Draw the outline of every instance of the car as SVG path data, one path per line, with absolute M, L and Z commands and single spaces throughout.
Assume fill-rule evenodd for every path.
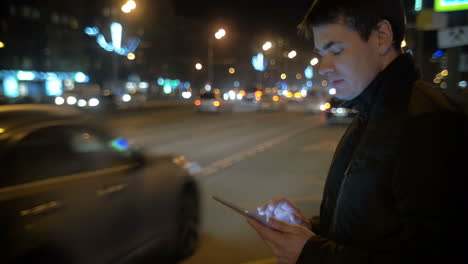
M 321 111 L 320 106 L 326 103 L 326 99 L 327 100 L 322 91 L 311 91 L 304 99 L 304 112 L 307 114 L 317 114 L 321 113 Z
M 218 95 L 212 92 L 205 92 L 201 94 L 200 95 L 200 96 L 196 98 L 194 102 L 196 111 L 201 112 L 215 112 L 213 113 L 227 112 L 232 111 L 232 103 L 226 100 L 225 100 Z
M 269 95 L 263 95 L 259 101 L 257 111 L 264 112 L 269 112 L 284 111 L 286 106 L 284 101 L 280 96 L 272 94 L 267 94 Z
M 2 248 L 2 263 L 139 263 L 149 259 L 155 263 L 175 263 L 192 255 L 197 246 L 199 235 L 200 201 L 198 184 L 189 168 L 190 162 L 180 155 L 163 154 L 152 156 L 131 146 L 125 138 L 113 136 L 108 130 L 77 109 L 70 106 L 38 105 L 0 105 L 0 161 L 2 172 L 0 179 L 0 224 L 0 244 Z
M 357 114 L 358 110 L 346 108 L 341 105 L 345 102 L 334 97 L 332 97 L 329 101 L 325 103 L 320 106 L 321 110 L 322 110 L 324 123 L 327 125 L 332 125 L 349 124 L 354 118 Z

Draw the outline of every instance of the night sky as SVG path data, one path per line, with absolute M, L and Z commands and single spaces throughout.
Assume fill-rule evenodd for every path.
M 177 15 L 198 18 L 203 18 L 216 20 L 220 18 L 231 21 L 241 28 L 247 28 L 262 31 L 277 30 L 289 34 L 295 34 L 296 30 L 295 27 L 301 20 L 307 9 L 313 1 L 311 0 L 291 0 L 287 1 L 271 0 L 252 0 L 248 1 L 244 0 L 218 1 L 208 0 L 201 0 L 197 1 L 189 0 L 175 0 Z

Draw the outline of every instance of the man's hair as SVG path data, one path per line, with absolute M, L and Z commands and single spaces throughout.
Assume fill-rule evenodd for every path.
M 406 20 L 403 6 L 400 0 L 315 0 L 307 12 L 303 20 L 298 27 L 299 31 L 308 38 L 312 38 L 312 27 L 315 26 L 338 23 L 342 21 L 346 23 L 351 29 L 356 31 L 364 41 L 368 41 L 371 34 L 381 20 L 388 20 L 391 25 L 393 32 L 393 46 L 397 51 L 401 50 L 401 43 L 404 38 Z

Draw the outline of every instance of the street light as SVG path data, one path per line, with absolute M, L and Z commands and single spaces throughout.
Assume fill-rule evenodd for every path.
M 130 60 L 134 60 L 136 57 L 134 53 L 129 53 L 127 56 L 128 59 Z
M 403 48 L 407 46 L 407 43 L 405 39 L 401 42 L 401 48 Z
M 136 2 L 134 0 L 130 0 L 125 4 L 128 5 L 131 10 L 132 8 L 132 10 L 136 8 Z
M 268 41 L 264 43 L 262 47 L 263 50 L 265 51 L 269 50 L 272 46 L 272 43 Z
M 230 74 L 234 74 L 235 72 L 235 68 L 231 67 L 230 69 L 229 67 L 229 72 Z
M 294 50 L 290 51 L 288 54 L 288 58 L 292 59 L 297 56 L 297 52 Z
M 313 66 L 317 65 L 319 61 L 318 58 L 313 58 L 310 62 L 311 65 Z
M 198 63 L 195 65 L 196 70 L 201 70 L 203 68 L 202 64 Z
M 217 39 L 221 39 L 222 38 L 226 35 L 226 31 L 223 29 L 219 29 L 215 34 L 215 38 Z
M 213 56 L 214 58 L 213 49 L 213 40 L 212 36 L 209 36 L 208 41 L 208 82 L 212 82 L 214 78 L 213 63 Z M 226 36 L 226 32 L 224 29 L 220 28 L 215 34 L 215 38 L 219 40 L 225 36 Z
M 128 14 L 129 13 L 136 8 L 136 2 L 133 0 L 129 0 L 128 2 L 123 5 L 121 9 L 122 11 L 123 12 Z
M 4 48 L 5 46 L 5 44 L 4 43 L 0 41 L 0 48 Z

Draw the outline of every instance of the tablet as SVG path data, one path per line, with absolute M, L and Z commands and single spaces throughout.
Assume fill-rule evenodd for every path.
M 248 217 L 255 220 L 260 223 L 266 226 L 275 230 L 278 230 L 274 228 L 268 223 L 267 223 L 265 219 L 258 215 L 250 212 L 249 211 L 239 207 L 225 200 L 215 196 L 212 196 L 213 199 L 224 205 L 238 213 L 246 217 Z

